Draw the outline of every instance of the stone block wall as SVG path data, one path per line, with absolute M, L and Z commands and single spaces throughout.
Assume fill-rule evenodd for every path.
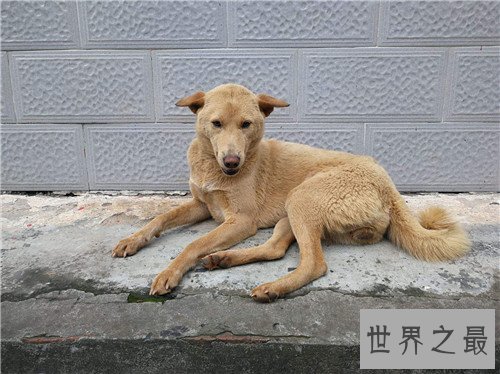
M 500 114 L 500 1 L 409 1 L 395 2 L 373 1 L 64 1 L 1 1 L 1 190 L 183 190 L 188 188 L 187 147 L 193 136 L 194 117 L 188 110 L 173 106 L 177 98 L 227 82 L 242 83 L 257 93 L 267 93 L 288 101 L 291 107 L 277 110 L 268 119 L 266 136 L 327 148 L 372 155 L 384 165 L 402 191 L 495 191 L 499 190 Z

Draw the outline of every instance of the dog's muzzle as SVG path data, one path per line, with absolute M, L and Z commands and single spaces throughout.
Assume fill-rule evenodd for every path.
M 240 162 L 241 160 L 239 156 L 235 155 L 228 155 L 223 158 L 224 168 L 222 168 L 223 172 L 227 175 L 231 175 L 229 176 L 235 175 L 239 172 L 239 168 Z
M 239 171 L 239 169 L 227 169 L 223 168 L 222 171 L 227 175 L 231 176 L 236 175 Z

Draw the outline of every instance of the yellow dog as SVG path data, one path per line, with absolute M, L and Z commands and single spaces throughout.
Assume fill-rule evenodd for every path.
M 385 170 L 370 157 L 314 148 L 304 145 L 273 140 L 264 140 L 264 120 L 275 108 L 289 106 L 286 102 L 264 94 L 256 95 L 241 85 L 225 84 L 205 93 L 198 92 L 177 102 L 178 106 L 188 106 L 196 115 L 196 137 L 191 144 L 188 152 L 192 200 L 157 217 L 139 231 L 119 242 L 112 252 L 112 256 L 121 257 L 134 254 L 154 237 L 158 237 L 164 230 L 213 218 L 220 224 L 216 229 L 191 243 L 152 282 L 150 293 L 154 295 L 166 294 L 178 285 L 183 275 L 199 261 L 208 269 L 231 267 L 257 261 L 282 258 L 289 246 L 296 240 L 300 250 L 300 263 L 294 271 L 274 281 L 254 288 L 251 294 L 254 300 L 268 302 L 292 292 L 325 274 L 327 268 L 322 249 L 321 240 L 326 237 L 338 243 L 359 244 L 371 244 L 380 241 L 386 232 L 390 240 L 419 259 L 432 261 L 452 259 L 465 253 L 470 245 L 466 234 L 441 208 L 433 207 L 423 212 L 418 219 L 413 216 Z M 230 247 L 255 234 L 258 229 L 275 226 L 273 235 L 265 244 L 252 248 L 224 251 Z

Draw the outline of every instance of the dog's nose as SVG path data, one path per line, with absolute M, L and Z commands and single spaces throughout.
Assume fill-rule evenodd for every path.
M 240 162 L 240 157 L 239 157 L 235 155 L 228 155 L 223 158 L 224 165 L 228 168 L 237 168 Z

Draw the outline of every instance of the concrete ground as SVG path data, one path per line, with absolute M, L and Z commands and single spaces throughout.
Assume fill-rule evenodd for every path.
M 172 295 L 153 298 L 147 296 L 150 282 L 189 242 L 217 226 L 211 221 L 170 231 L 133 256 L 124 259 L 111 257 L 111 250 L 118 240 L 132 233 L 154 216 L 181 203 L 187 198 L 153 194 L 85 194 L 74 196 L 5 194 L 0 196 L 2 207 L 2 327 L 2 373 L 171 372 L 175 373 L 214 372 L 266 373 L 281 372 L 333 372 L 359 369 L 359 310 L 379 308 L 497 308 L 499 299 L 499 249 L 500 207 L 498 194 L 416 194 L 404 196 L 415 212 L 430 204 L 443 205 L 465 225 L 473 242 L 472 251 L 463 258 L 445 263 L 427 263 L 416 260 L 386 241 L 372 246 L 324 246 L 329 268 L 327 275 L 283 299 L 271 304 L 258 304 L 249 297 L 250 290 L 257 285 L 274 279 L 294 269 L 299 258 L 297 245 L 293 245 L 283 259 L 210 272 L 198 267 L 188 273 Z M 272 230 L 261 230 L 257 235 L 236 247 L 260 245 L 270 236 Z M 499 338 L 497 332 L 497 360 Z

